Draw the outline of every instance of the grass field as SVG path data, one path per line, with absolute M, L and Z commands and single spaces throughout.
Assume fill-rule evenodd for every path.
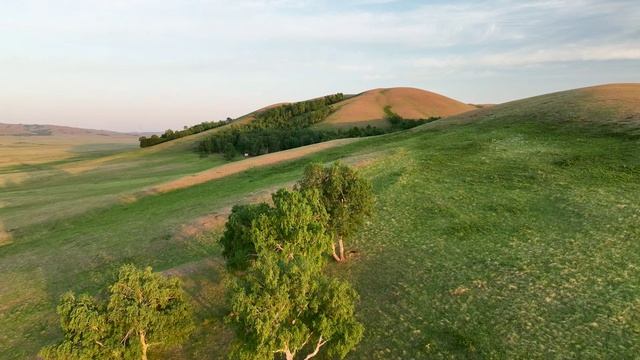
M 0 247 L 0 347 L 0 359 L 32 358 L 39 348 L 60 336 L 54 311 L 58 295 L 67 290 L 98 292 L 111 280 L 114 270 L 125 261 L 148 266 L 182 277 L 197 309 L 198 331 L 186 347 L 154 358 L 222 358 L 233 336 L 222 322 L 225 273 L 217 244 L 219 227 L 202 234 L 185 233 L 185 226 L 240 201 L 250 201 L 256 193 L 297 180 L 306 162 L 343 159 L 360 164 L 362 173 L 372 181 L 377 198 L 376 211 L 361 233 L 347 245 L 356 252 L 348 264 L 331 267 L 330 271 L 351 281 L 361 295 L 357 314 L 366 327 L 364 339 L 349 359 L 486 358 L 635 358 L 640 351 L 640 180 L 640 141 L 633 120 L 636 110 L 616 101 L 593 107 L 599 98 L 583 90 L 534 98 L 431 123 L 411 131 L 370 138 L 293 161 L 260 168 L 132 202 L 119 201 L 124 193 L 217 165 L 218 158 L 201 158 L 187 151 L 125 154 L 82 173 L 58 172 L 59 164 L 37 170 L 30 180 L 2 188 L 0 218 L 11 231 L 12 242 Z
M 2 154 L 0 158 L 0 167 L 5 167 L 26 164 L 32 165 L 74 159 L 102 156 L 115 152 L 137 148 L 137 137 L 130 135 L 99 135 L 95 134 L 34 136 L 8 135 L 0 133 L 0 150 Z

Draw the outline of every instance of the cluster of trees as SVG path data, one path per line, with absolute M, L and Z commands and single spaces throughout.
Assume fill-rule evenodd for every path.
M 160 348 L 178 345 L 185 341 L 194 329 L 189 303 L 178 279 L 165 277 L 159 274 L 153 273 L 151 268 L 139 269 L 132 265 L 125 265 L 120 269 L 116 282 L 109 287 L 109 297 L 106 303 L 94 297 L 85 294 L 78 296 L 71 292 L 64 294 L 57 309 L 64 336 L 63 340 L 58 344 L 46 347 L 41 350 L 39 356 L 46 360 L 88 359 L 139 359 L 146 360 L 148 348 Z
M 327 276 L 323 270 L 329 253 L 338 261 L 344 261 L 343 238 L 352 234 L 360 226 L 372 207 L 373 199 L 370 185 L 350 168 L 337 163 L 327 168 L 317 165 L 308 167 L 303 178 L 292 191 L 281 189 L 272 195 L 273 205 L 261 204 L 234 206 L 221 241 L 228 267 L 236 272 L 231 291 L 231 311 L 226 320 L 234 327 L 237 337 L 230 358 L 243 360 L 254 359 L 272 360 L 276 356 L 283 356 L 288 360 L 299 358 L 310 359 L 322 352 L 328 359 L 344 358 L 362 338 L 364 329 L 355 316 L 355 306 L 358 296 L 348 283 Z
M 175 139 L 198 133 L 215 128 L 225 125 L 231 122 L 232 118 L 227 118 L 226 120 L 218 121 L 205 122 L 189 127 L 185 126 L 183 130 L 176 130 L 176 131 L 169 129 L 159 136 L 155 135 L 148 137 L 143 136 L 139 138 L 140 147 L 144 148 Z
M 354 127 L 350 129 L 343 129 L 325 130 L 308 128 L 313 124 L 323 120 L 330 114 L 330 107 L 321 104 L 329 104 L 342 98 L 342 93 L 321 99 L 281 106 L 262 113 L 250 124 L 232 127 L 224 131 L 219 132 L 199 142 L 197 147 L 198 151 L 205 154 L 212 153 L 223 154 L 228 161 L 239 155 L 246 154 L 250 156 L 255 156 L 341 138 L 373 136 L 408 129 L 440 118 L 433 117 L 428 119 L 407 120 L 392 112 L 390 106 L 385 108 L 385 117 L 389 122 L 391 126 L 383 129 L 369 125 L 365 127 Z
M 221 132 L 199 142 L 198 149 L 201 153 L 222 153 L 226 159 L 232 159 L 240 154 L 246 154 L 253 156 L 265 154 L 331 140 L 339 137 L 339 133 L 335 131 L 317 131 L 307 128 L 244 129 L 239 127 L 235 127 L 225 131 Z
M 246 127 L 262 129 L 285 128 L 305 128 L 323 120 L 331 113 L 330 105 L 337 103 L 345 99 L 342 92 L 316 99 L 288 104 L 283 105 L 262 111 L 255 115 L 255 120 L 250 124 L 246 125 Z
M 440 119 L 440 117 L 431 117 L 424 119 L 405 119 L 396 113 L 392 111 L 392 107 L 388 105 L 384 107 L 385 118 L 391 125 L 391 131 L 405 130 L 430 122 L 435 121 Z
M 234 126 L 219 132 L 198 143 L 198 150 L 202 153 L 221 153 L 229 160 L 239 154 L 248 154 L 252 156 L 303 146 L 336 138 L 336 134 L 329 131 L 314 131 L 307 128 L 325 119 L 332 111 L 330 106 L 345 99 L 342 92 L 312 100 L 283 105 L 262 111 L 256 114 L 254 121 L 248 124 Z
M 354 170 L 338 162 L 326 167 L 315 163 L 307 167 L 302 178 L 292 190 L 280 189 L 272 195 L 272 205 L 265 203 L 234 206 L 220 241 L 227 267 L 235 274 L 229 289 L 230 312 L 225 319 L 236 331 L 236 341 L 228 357 L 239 360 L 310 359 L 321 353 L 327 358 L 341 359 L 358 344 L 363 335 L 364 327 L 355 317 L 355 304 L 359 296 L 349 283 L 328 276 L 323 270 L 330 255 L 338 262 L 345 262 L 344 241 L 360 228 L 373 207 L 372 186 Z M 191 307 L 178 279 L 153 273 L 151 268 L 139 269 L 132 265 L 124 265 L 120 269 L 116 280 L 109 288 L 107 301 L 86 294 L 78 296 L 71 292 L 64 294 L 57 309 L 65 338 L 57 344 L 43 348 L 38 355 L 45 360 L 79 359 L 147 359 L 148 349 L 181 345 L 194 330 Z

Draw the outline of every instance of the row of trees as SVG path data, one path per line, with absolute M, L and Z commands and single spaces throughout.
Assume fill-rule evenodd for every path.
M 278 128 L 305 128 L 323 120 L 332 112 L 330 106 L 345 99 L 343 93 L 338 93 L 316 99 L 277 106 L 260 112 L 255 115 L 255 120 L 247 126 L 253 128 L 267 129 Z
M 354 127 L 350 129 L 337 129 L 329 130 L 313 129 L 309 127 L 315 123 L 324 120 L 330 113 L 330 107 L 320 105 L 330 103 L 330 101 L 315 100 L 308 102 L 298 103 L 267 110 L 266 115 L 259 116 L 253 123 L 242 126 L 235 126 L 215 134 L 199 142 L 197 146 L 198 151 L 205 154 L 212 153 L 223 154 L 226 159 L 230 160 L 241 154 L 255 156 L 341 138 L 373 136 L 408 129 L 440 118 L 433 117 L 428 119 L 407 120 L 392 112 L 390 106 L 385 108 L 385 118 L 390 122 L 390 127 L 386 128 L 373 127 L 369 124 L 365 127 Z M 301 113 L 307 109 L 312 109 L 311 112 Z M 342 94 L 337 94 L 335 98 L 340 99 Z M 298 105 L 312 103 L 313 105 Z
M 238 154 L 248 154 L 254 156 L 301 146 L 336 138 L 336 134 L 323 131 L 319 132 L 308 129 L 311 125 L 324 120 L 332 111 L 330 106 L 345 99 L 342 93 L 335 94 L 312 100 L 282 105 L 256 113 L 253 121 L 248 124 L 234 126 L 214 134 L 198 143 L 198 150 L 202 153 L 223 153 L 227 159 L 231 159 Z
M 155 135 L 148 137 L 143 136 L 139 138 L 140 147 L 142 148 L 151 146 L 168 141 L 198 133 L 225 125 L 233 121 L 230 117 L 225 120 L 219 121 L 204 122 L 190 127 L 185 126 L 183 130 L 176 130 L 176 131 L 169 129 L 159 136 Z
M 229 287 L 230 312 L 225 319 L 236 331 L 236 341 L 229 357 L 238 360 L 284 358 L 288 360 L 313 358 L 322 352 L 329 358 L 344 358 L 361 340 L 364 329 L 355 316 L 355 304 L 359 296 L 348 283 L 327 276 L 323 270 L 330 255 L 338 262 L 346 261 L 343 241 L 357 231 L 371 211 L 373 204 L 372 186 L 349 167 L 336 163 L 328 167 L 315 164 L 306 168 L 303 177 L 291 191 L 282 189 L 272 195 L 272 205 L 265 203 L 235 206 L 226 224 L 221 243 L 227 266 L 235 275 Z M 63 295 L 57 308 L 64 337 L 58 344 L 43 348 L 39 354 L 42 359 L 146 359 L 149 348 L 164 348 L 182 344 L 194 330 L 191 307 L 178 279 L 153 273 L 151 268 L 139 269 L 132 265 L 125 265 L 120 270 L 114 284 L 109 287 L 107 301 L 87 295 L 76 296 L 72 291 Z
M 230 358 L 243 360 L 256 359 L 272 360 L 278 354 L 288 360 L 313 358 L 322 351 L 328 358 L 341 359 L 359 343 L 365 330 L 355 317 L 355 303 L 359 296 L 347 282 L 331 278 L 325 274 L 324 267 L 329 253 L 338 261 L 345 261 L 343 239 L 357 230 L 371 210 L 373 199 L 370 185 L 347 166 L 335 164 L 327 168 L 317 165 L 308 166 L 303 178 L 292 191 L 281 189 L 272 195 L 273 206 L 266 203 L 234 206 L 221 241 L 228 268 L 236 273 L 231 292 L 231 312 L 226 320 L 235 328 L 237 339 Z
M 265 110 L 257 113 L 250 127 L 254 129 L 293 128 L 302 128 L 323 120 L 329 115 L 331 111 L 329 106 L 344 99 L 344 95 L 340 93 L 335 94 L 312 100 L 283 105 L 270 109 Z M 233 121 L 230 117 L 223 121 L 217 121 L 205 122 L 189 127 L 185 126 L 183 130 L 175 130 L 169 129 L 159 136 L 155 135 L 148 137 L 143 136 L 139 138 L 140 147 L 144 148 L 175 139 L 198 133 L 228 124 Z

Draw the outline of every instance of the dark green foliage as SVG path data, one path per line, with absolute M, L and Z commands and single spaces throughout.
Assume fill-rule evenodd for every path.
M 110 296 L 107 306 L 87 295 L 82 295 L 77 299 L 73 293 L 68 293 L 63 296 L 58 307 L 64 338 L 60 345 L 45 347 L 39 355 L 45 359 L 146 359 L 149 347 L 160 348 L 182 344 L 193 330 L 191 311 L 185 295 L 177 278 L 168 278 L 152 272 L 151 267 L 141 270 L 132 265 L 126 265 L 120 268 L 117 281 L 109 288 Z
M 333 255 L 339 262 L 345 260 L 343 240 L 354 234 L 362 225 L 366 216 L 371 213 L 373 205 L 373 193 L 370 183 L 362 177 L 353 169 L 345 165 L 336 162 L 327 167 L 317 164 L 312 164 L 306 167 L 303 177 L 297 184 L 298 189 L 307 191 L 316 189 L 320 194 L 322 203 L 330 217 L 326 228 L 335 240 Z M 335 248 L 339 248 L 339 252 Z
M 231 160 L 235 158 L 238 154 L 238 152 L 235 147 L 232 143 L 228 142 L 223 145 L 223 147 L 222 151 L 223 155 L 226 160 Z
M 298 257 L 303 257 L 307 262 L 315 264 L 315 269 L 320 269 L 324 263 L 323 255 L 329 252 L 331 241 L 326 231 L 325 226 L 328 220 L 327 214 L 321 202 L 319 194 L 316 190 L 304 191 L 290 191 L 281 189 L 272 195 L 274 206 L 264 214 L 260 215 L 252 227 L 250 235 L 255 247 L 258 257 L 275 252 L 288 260 Z
M 175 139 L 195 134 L 215 128 L 225 125 L 231 122 L 233 120 L 229 118 L 225 121 L 219 121 L 203 122 L 199 124 L 189 127 L 185 126 L 183 130 L 176 130 L 176 131 L 169 129 L 164 132 L 161 136 L 153 135 L 148 138 L 144 136 L 139 137 L 140 147 L 144 148 Z
M 150 267 L 141 270 L 132 265 L 125 265 L 120 269 L 117 282 L 110 287 L 110 298 L 107 310 L 115 331 L 119 335 L 122 351 L 128 357 L 145 359 L 148 347 L 166 347 L 180 344 L 185 341 L 193 330 L 193 325 L 190 307 L 178 278 L 168 278 L 153 272 Z
M 391 106 L 387 105 L 384 109 L 385 114 L 385 118 L 391 125 L 391 131 L 404 130 L 408 129 L 430 122 L 435 121 L 440 119 L 440 117 L 430 117 L 426 119 L 405 119 L 392 111 Z
M 260 259 L 245 276 L 234 282 L 231 292 L 232 311 L 227 320 L 235 327 L 237 338 L 236 344 L 230 355 L 230 359 L 255 360 L 272 360 L 284 354 L 287 359 L 293 359 L 298 354 L 312 355 L 322 350 L 330 359 L 342 359 L 361 340 L 364 328 L 356 319 L 354 313 L 354 305 L 358 297 L 354 290 L 345 282 L 330 279 L 309 264 L 305 258 L 297 257 L 290 260 L 277 256 L 273 252 Z
M 70 291 L 61 297 L 60 303 L 57 308 L 57 312 L 60 317 L 60 324 L 64 334 L 64 339 L 60 344 L 43 348 L 39 355 L 45 359 L 70 359 L 89 360 L 99 358 L 104 359 L 115 358 L 115 352 L 113 348 L 113 325 L 108 321 L 104 306 L 95 299 L 87 295 L 76 296 Z
M 298 354 L 305 353 L 307 359 L 317 355 L 321 350 L 332 358 L 342 358 L 362 339 L 363 327 L 355 318 L 354 311 L 357 295 L 348 283 L 329 279 L 323 272 L 326 253 L 331 249 L 331 239 L 325 228 L 328 217 L 317 190 L 301 191 L 289 191 L 281 189 L 272 196 L 274 205 L 259 214 L 253 209 L 237 207 L 226 232 L 246 237 L 237 241 L 241 244 L 251 244 L 257 255 L 244 274 L 231 284 L 231 312 L 226 320 L 236 329 L 237 340 L 230 357 L 234 359 L 261 359 L 270 360 L 282 355 L 291 360 Z M 245 253 L 246 246 L 239 246 L 241 255 Z
M 228 160 L 234 158 L 230 155 L 232 147 L 237 152 L 254 156 L 329 140 L 338 137 L 330 132 L 311 131 L 308 127 L 325 119 L 331 112 L 331 105 L 344 99 L 343 94 L 339 93 L 318 99 L 283 105 L 256 113 L 255 120 L 248 124 L 235 126 L 215 134 L 199 143 L 198 148 L 201 153 L 223 153 Z
M 225 230 L 223 235 L 220 240 L 223 250 L 222 254 L 225 257 L 227 266 L 232 269 L 246 269 L 250 263 L 250 260 L 255 259 L 256 255 L 256 250 L 251 235 L 251 229 L 254 222 L 261 214 L 265 214 L 270 208 L 266 203 L 259 204 L 239 205 L 235 205 L 232 209 L 231 213 L 225 225 Z
M 216 133 L 198 143 L 198 150 L 203 153 L 222 153 L 227 160 L 231 160 L 239 153 L 255 156 L 341 138 L 372 136 L 411 128 L 439 118 L 435 118 L 416 120 L 406 120 L 395 114 L 387 106 L 384 110 L 392 127 L 384 129 L 370 126 L 362 127 L 354 127 L 350 129 L 320 130 L 310 128 L 310 126 L 324 120 L 331 112 L 331 104 L 340 101 L 344 98 L 342 94 L 336 94 L 319 99 L 280 106 L 256 114 L 256 118 L 252 123 L 239 126 L 234 126 Z

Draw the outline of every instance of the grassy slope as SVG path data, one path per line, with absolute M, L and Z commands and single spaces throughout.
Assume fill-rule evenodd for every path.
M 623 124 L 624 128 L 601 123 L 628 119 L 630 110 L 608 102 L 607 107 L 589 108 L 597 96 L 590 92 L 578 91 L 550 95 L 504 105 L 421 127 L 414 131 L 369 139 L 310 157 L 324 162 L 352 155 L 369 160 L 363 171 L 373 182 L 378 199 L 375 216 L 351 245 L 359 252 L 353 262 L 334 271 L 352 281 L 360 293 L 359 315 L 367 327 L 366 337 L 350 358 L 465 358 L 634 357 L 640 349 L 640 243 L 640 150 L 637 137 L 631 136 L 636 123 Z M 53 307 L 59 294 L 68 289 L 94 291 L 109 280 L 110 272 L 125 260 L 182 275 L 197 307 L 201 330 L 184 350 L 170 355 L 180 358 L 218 358 L 224 353 L 230 337 L 221 322 L 224 272 L 220 264 L 216 233 L 191 239 L 178 236 L 181 225 L 242 199 L 247 193 L 297 179 L 308 158 L 245 173 L 127 204 L 119 204 L 64 218 L 27 226 L 19 231 L 12 245 L 0 247 L 0 288 L 9 290 L 0 293 L 0 347 L 9 349 L 0 358 L 24 358 L 58 335 Z

